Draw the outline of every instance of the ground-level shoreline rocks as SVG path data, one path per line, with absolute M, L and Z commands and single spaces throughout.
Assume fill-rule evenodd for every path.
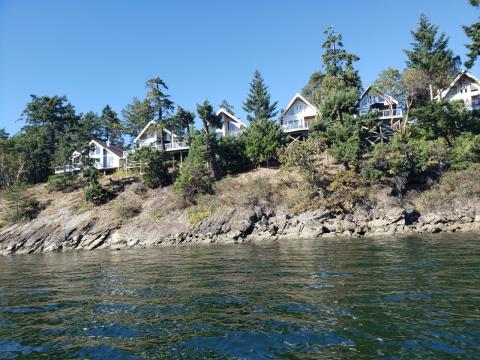
M 13 225 L 0 231 L 0 255 L 40 253 L 53 251 L 138 248 L 179 245 L 202 244 L 230 244 L 266 240 L 301 239 L 341 237 L 386 236 L 414 233 L 427 233 L 480 231 L 480 213 L 477 209 L 465 208 L 453 211 L 420 213 L 414 209 L 398 207 L 368 211 L 360 209 L 350 214 L 335 215 L 330 210 L 313 210 L 294 215 L 277 210 L 253 206 L 240 209 L 228 208 L 222 209 L 212 216 L 201 221 L 193 227 L 189 227 L 185 213 L 179 209 L 159 219 L 153 219 L 147 214 L 132 219 L 123 225 L 109 218 L 95 217 L 88 210 L 78 215 L 73 215 L 66 211 L 41 217 L 30 222 Z

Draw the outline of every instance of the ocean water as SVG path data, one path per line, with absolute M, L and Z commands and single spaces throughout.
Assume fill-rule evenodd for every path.
M 76 252 L 0 257 L 0 359 L 29 358 L 61 359 L 68 358 L 97 359 L 283 359 L 442 358 L 480 359 L 480 236 L 469 234 L 375 239 L 344 239 L 272 242 L 256 244 L 220 246 L 199 246 L 140 250 Z

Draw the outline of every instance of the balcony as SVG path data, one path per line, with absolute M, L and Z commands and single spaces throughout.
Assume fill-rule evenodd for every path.
M 55 167 L 54 169 L 54 173 L 56 174 L 69 173 L 73 173 L 81 170 L 79 165 L 65 165 L 63 166 Z
M 392 117 L 392 113 L 391 110 L 387 109 L 388 110 L 383 110 L 379 111 L 379 118 L 381 119 L 390 118 Z M 402 117 L 403 115 L 403 109 L 399 108 L 400 109 L 394 109 L 393 112 L 393 117 Z
M 189 145 L 185 142 L 174 142 L 172 143 L 166 143 L 164 144 L 165 148 L 165 151 L 171 151 L 180 150 L 184 150 L 189 148 Z M 157 147 L 160 147 L 160 145 L 157 145 Z
M 308 121 L 306 124 L 304 121 L 292 121 L 294 122 L 290 122 L 281 125 L 282 131 L 287 132 L 292 132 L 297 131 L 308 130 L 309 126 L 309 125 Z

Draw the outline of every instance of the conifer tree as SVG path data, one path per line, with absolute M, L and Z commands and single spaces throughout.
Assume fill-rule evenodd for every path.
M 261 74 L 258 70 L 255 70 L 253 79 L 250 84 L 250 91 L 246 101 L 243 104 L 243 110 L 248 113 L 247 118 L 250 121 L 262 119 L 270 120 L 274 118 L 277 113 L 276 109 L 277 105 L 277 102 L 271 103 L 271 97 L 268 91 L 268 88 L 265 84 Z
M 463 27 L 466 34 L 471 40 L 471 43 L 466 45 L 469 52 L 467 56 L 469 60 L 464 64 L 469 69 L 473 67 L 477 59 L 480 54 L 480 20 L 470 26 L 465 26 Z M 480 8 L 480 0 L 470 0 L 470 4 L 475 7 Z
M 148 123 L 154 119 L 154 110 L 148 99 L 140 100 L 136 97 L 134 97 L 131 104 L 126 105 L 124 109 L 122 110 L 123 128 L 126 134 L 130 135 L 134 139 L 140 132 Z
M 438 27 L 432 24 L 423 13 L 420 17 L 418 28 L 411 32 L 413 37 L 412 50 L 404 50 L 408 58 L 406 63 L 408 68 L 414 68 L 422 70 L 428 76 L 433 92 L 433 96 L 441 96 L 441 90 L 448 86 L 455 76 L 457 76 L 461 62 L 460 57 L 455 55 L 452 50 L 448 48 L 449 38 L 443 33 L 438 34 Z
M 100 118 L 101 128 L 103 131 L 100 140 L 106 141 L 109 140 L 112 145 L 123 146 L 122 127 L 119 117 L 117 113 L 107 104 L 103 109 Z
M 220 105 L 219 104 L 219 108 L 222 108 L 228 112 L 233 115 L 235 115 L 234 108 L 234 106 L 229 103 L 226 99 L 223 99 Z
M 147 80 L 145 87 L 149 90 L 147 94 L 147 99 L 149 100 L 155 114 L 154 118 L 157 123 L 157 131 L 161 140 L 161 148 L 164 149 L 165 148 L 164 141 L 163 130 L 167 124 L 167 120 L 168 120 L 171 113 L 174 109 L 174 102 L 170 100 L 170 95 L 166 94 L 164 90 L 168 90 L 168 87 L 164 81 L 158 77 Z
M 172 128 L 177 135 L 183 135 L 187 137 L 188 141 L 190 141 L 191 135 L 191 131 L 194 124 L 195 114 L 178 105 L 176 113 L 172 116 L 170 121 Z

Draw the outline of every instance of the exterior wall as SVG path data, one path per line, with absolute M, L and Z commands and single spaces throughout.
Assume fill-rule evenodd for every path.
M 379 118 L 387 118 L 391 117 L 391 113 L 388 101 L 381 95 L 377 94 L 373 94 L 369 91 L 364 94 L 364 96 L 359 100 L 357 111 L 360 116 L 368 114 L 371 110 L 379 110 Z M 403 109 L 395 104 L 393 105 L 394 111 L 394 117 L 399 117 L 403 116 Z
M 294 102 L 281 117 L 280 122 L 283 130 L 286 131 L 304 128 L 308 128 L 310 121 L 314 120 L 317 114 L 315 109 L 310 106 L 300 99 L 296 99 Z
M 237 136 L 241 134 L 244 130 L 241 126 L 241 125 L 236 122 L 232 121 L 229 117 L 224 114 L 222 114 L 223 121 L 223 125 L 221 129 L 217 129 L 216 132 L 217 137 L 221 137 L 229 135 Z
M 105 169 L 118 168 L 120 165 L 120 158 L 116 155 L 112 153 L 104 148 L 96 144 L 94 150 L 89 152 L 89 158 L 94 160 L 94 166 L 98 169 Z
M 480 84 L 476 83 L 470 78 L 467 76 L 463 76 L 448 92 L 445 96 L 445 100 L 448 101 L 462 100 L 466 106 L 469 110 L 480 109 Z

